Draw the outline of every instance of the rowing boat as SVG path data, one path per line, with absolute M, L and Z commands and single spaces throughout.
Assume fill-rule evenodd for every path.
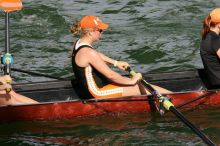
M 169 73 L 163 73 L 150 75 L 146 73 L 145 77 L 150 82 L 175 92 L 167 95 L 162 95 L 144 79 L 140 79 L 140 83 L 147 88 L 151 95 L 134 96 L 105 99 L 91 99 L 89 100 L 80 92 L 82 92 L 78 87 L 76 81 L 63 81 L 61 80 L 49 82 L 43 82 L 27 84 L 21 84 L 15 85 L 15 89 L 20 93 L 32 98 L 40 102 L 36 104 L 8 105 L 0 106 L 0 121 L 34 120 L 39 119 L 52 119 L 65 118 L 101 115 L 107 113 L 118 113 L 141 112 L 158 111 L 161 115 L 168 111 L 172 112 L 178 118 L 208 145 L 213 146 L 215 145 L 203 132 L 194 125 L 180 112 L 176 109 L 184 106 L 187 107 L 194 107 L 197 105 L 219 105 L 220 102 L 219 97 L 219 90 L 210 90 L 210 86 L 207 84 L 206 77 L 200 70 L 195 71 Z M 9 12 L 17 11 L 22 9 L 22 4 L 21 0 L 15 0 L 11 1 L 5 0 L 0 1 L 0 9 L 4 10 L 5 18 L 5 53 L 1 58 L 2 68 L 4 71 L 4 75 L 11 75 L 11 66 L 14 61 L 13 57 L 10 53 L 9 22 Z M 129 67 L 127 67 L 127 71 L 133 76 L 137 73 Z M 9 93 L 12 89 L 6 89 Z M 82 97 L 87 100 L 81 100 Z
M 16 105 L 10 106 L 0 106 L 0 121 L 8 121 L 31 120 L 42 120 L 57 119 L 77 117 L 92 116 L 96 116 L 106 114 L 112 114 L 142 112 L 149 112 L 155 109 L 152 104 L 152 99 L 150 95 L 134 96 L 117 98 L 105 99 L 97 99 L 81 100 L 80 97 L 82 96 L 75 80 L 70 81 L 66 80 L 56 80 L 52 81 L 46 82 L 29 83 L 17 84 L 13 85 L 15 90 L 21 94 L 31 97 L 41 103 L 36 104 Z M 216 106 L 220 106 L 220 92 L 216 89 L 207 89 L 207 85 L 202 68 L 200 70 L 177 72 L 150 74 L 145 74 L 144 78 L 151 83 L 155 84 L 168 89 L 174 91 L 174 93 L 165 95 L 171 98 L 173 104 L 178 108 L 182 107 L 182 109 L 190 108 L 201 105 Z M 190 100 L 196 100 L 193 102 Z M 189 101 L 192 102 L 185 103 Z

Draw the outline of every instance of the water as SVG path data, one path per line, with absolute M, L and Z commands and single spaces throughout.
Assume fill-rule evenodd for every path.
M 92 117 L 75 119 L 50 121 L 37 121 L 27 122 L 5 123 L 0 125 L 0 141 L 1 145 L 116 145 L 173 145 L 184 146 L 188 145 L 190 146 L 194 145 L 205 146 L 205 144 L 190 130 L 176 118 L 171 114 L 167 114 L 164 118 L 157 114 L 142 113 L 140 114 L 118 115 L 109 115 L 98 117 Z M 200 127 L 204 133 L 208 135 L 216 144 L 220 144 L 219 136 L 220 134 L 220 124 L 219 109 L 213 109 L 198 109 L 184 112 L 190 119 L 193 123 Z
M 95 45 L 97 49 L 110 56 L 118 60 L 123 60 L 129 62 L 138 72 L 157 72 L 170 71 L 189 70 L 203 67 L 201 61 L 199 54 L 200 34 L 203 19 L 209 12 L 212 8 L 218 6 L 220 3 L 218 0 L 201 1 L 195 0 L 191 1 L 155 0 L 126 0 L 122 1 L 114 0 L 92 1 L 92 0 L 87 1 L 51 0 L 44 1 L 40 0 L 26 0 L 22 11 L 11 13 L 10 17 L 11 53 L 13 53 L 15 59 L 14 68 L 46 74 L 61 77 L 72 77 L 71 65 L 68 56 L 70 56 L 69 48 L 72 44 L 73 38 L 69 31 L 71 24 L 85 15 L 91 14 L 99 16 L 104 21 L 109 23 L 110 27 L 104 34 L 102 40 Z M 31 76 L 14 72 L 13 75 L 15 82 L 31 82 L 45 80 L 45 78 L 34 78 Z M 1 12 L 0 17 L 0 48 L 4 51 L 4 16 Z
M 203 18 L 208 14 L 211 9 L 220 5 L 220 0 L 208 0 L 204 1 L 196 0 L 187 0 L 183 1 L 173 0 L 125 0 L 121 1 L 117 0 L 81 0 L 76 1 L 64 0 L 25 0 L 23 4 L 24 8 L 22 11 L 10 13 L 10 19 L 11 53 L 14 54 L 15 62 L 13 67 L 28 71 L 40 73 L 58 77 L 69 78 L 73 76 L 69 57 L 70 55 L 69 49 L 72 44 L 73 38 L 69 31 L 71 23 L 85 15 L 91 14 L 99 16 L 104 21 L 110 24 L 110 28 L 104 32 L 102 40 L 94 45 L 101 51 L 107 55 L 119 60 L 123 60 L 129 62 L 133 68 L 139 72 L 159 72 L 189 70 L 203 67 L 199 54 L 200 34 Z M 151 145 L 176 145 L 203 145 L 199 138 L 195 135 L 172 116 L 167 119 L 156 116 L 141 114 L 142 115 L 122 116 L 108 116 L 99 118 L 79 119 L 55 121 L 28 122 L 10 123 L 1 124 L 1 143 L 5 145 L 60 145 L 64 144 L 77 145 L 86 145 L 90 143 L 94 145 Z M 220 144 L 219 109 L 203 110 L 188 112 L 185 114 L 202 127 L 204 132 L 208 134 L 217 144 Z M 47 78 L 35 77 L 17 72 L 11 72 L 15 83 L 43 81 L 48 80 Z M 0 12 L 0 48 L 4 51 L 4 15 Z

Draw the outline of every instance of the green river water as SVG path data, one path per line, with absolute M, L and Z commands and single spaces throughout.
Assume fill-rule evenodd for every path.
M 113 0 L 25 0 L 23 3 L 24 7 L 22 11 L 10 13 L 10 23 L 11 52 L 14 56 L 15 60 L 13 68 L 40 73 L 56 77 L 73 78 L 70 61 L 70 48 L 73 38 L 69 31 L 71 23 L 85 15 L 96 15 L 109 24 L 110 28 L 104 32 L 103 37 L 100 41 L 95 44 L 98 50 L 115 59 L 129 62 L 134 69 L 139 72 L 161 72 L 189 70 L 195 69 L 203 67 L 199 53 L 200 37 L 200 33 L 203 19 L 209 12 L 212 9 L 220 6 L 220 0 Z M 175 145 L 187 145 L 191 146 L 198 145 L 205 145 L 199 138 L 177 119 L 171 114 L 161 118 L 158 114 L 145 114 L 119 115 L 111 115 L 98 117 L 51 121 L 17 122 L 0 124 L 0 145 L 94 145 Z M 187 110 L 183 113 L 217 144 L 220 144 L 220 109 L 217 108 Z M 30 75 L 17 72 L 11 72 L 15 83 L 45 81 L 51 79 L 40 77 L 34 77 Z M 1 11 L 0 16 L 0 49 L 4 52 L 4 15 Z

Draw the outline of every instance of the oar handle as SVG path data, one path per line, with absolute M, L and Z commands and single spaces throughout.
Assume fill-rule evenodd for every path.
M 174 106 L 173 105 L 169 100 L 169 98 L 164 97 L 152 87 L 153 86 L 149 84 L 146 80 L 142 79 L 141 82 L 146 88 L 147 86 L 148 91 L 153 95 L 160 99 L 162 103 L 165 103 L 165 109 L 169 110 L 170 106 Z M 134 76 L 136 73 L 129 65 L 126 69 L 130 74 L 130 75 Z
M 161 96 L 147 81 L 142 78 L 141 81 L 141 83 L 145 86 L 147 86 L 147 88 L 152 95 L 157 95 Z M 136 73 L 136 71 L 132 69 L 131 68 L 129 65 L 126 69 L 126 71 L 128 71 L 131 76 L 134 76 Z
M 9 92 L 7 93 L 11 92 L 12 89 L 10 88 L 6 88 L 6 92 Z M 12 80 L 7 80 L 6 82 L 7 84 L 11 84 L 12 82 Z
M 126 71 L 128 71 L 131 76 L 134 76 L 136 73 L 134 70 L 133 71 L 129 65 L 126 69 Z

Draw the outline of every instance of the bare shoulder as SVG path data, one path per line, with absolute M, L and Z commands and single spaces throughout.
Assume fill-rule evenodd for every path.
M 76 64 L 81 67 L 85 67 L 92 62 L 94 61 L 92 60 L 96 60 L 93 58 L 97 58 L 98 55 L 95 54 L 99 54 L 93 49 L 88 47 L 83 47 L 85 48 L 80 49 L 76 55 L 75 58 Z
M 81 53 L 79 54 L 87 56 L 92 57 L 97 57 L 98 53 L 97 51 L 93 49 L 88 47 L 85 47 L 81 49 L 78 53 Z

